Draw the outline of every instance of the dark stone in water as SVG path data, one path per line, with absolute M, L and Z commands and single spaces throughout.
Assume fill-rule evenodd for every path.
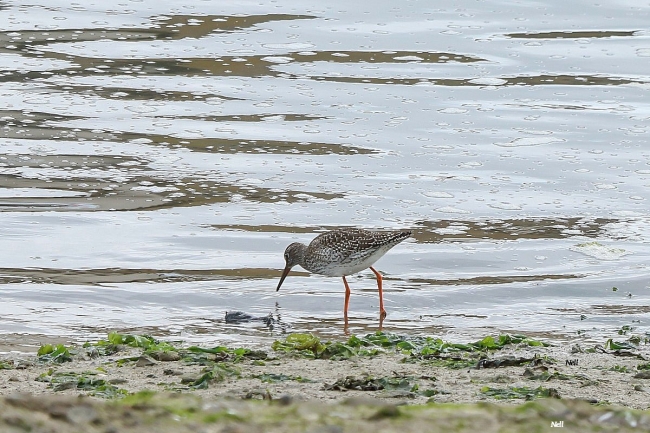
M 234 311 L 232 312 L 226 312 L 225 317 L 225 322 L 234 324 L 255 322 L 258 321 L 264 323 L 268 328 L 273 329 L 274 325 L 276 321 L 270 312 L 268 316 L 255 316 L 239 311 Z

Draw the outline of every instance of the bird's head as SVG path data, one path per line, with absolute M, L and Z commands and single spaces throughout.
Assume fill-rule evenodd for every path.
M 284 253 L 285 265 L 280 281 L 277 287 L 276 291 L 278 291 L 283 282 L 293 266 L 301 264 L 304 258 L 306 247 L 304 244 L 298 243 L 297 242 L 289 245 L 286 249 Z

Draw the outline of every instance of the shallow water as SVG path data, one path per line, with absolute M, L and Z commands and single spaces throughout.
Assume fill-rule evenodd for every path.
M 576 338 L 601 342 L 626 324 L 639 333 L 649 332 L 650 149 L 649 6 L 625 1 L 611 6 L 588 2 L 503 2 L 407 3 L 292 2 L 219 4 L 199 1 L 173 2 L 144 0 L 106 6 L 100 3 L 4 2 L 0 5 L 0 133 L 4 142 L 0 150 L 0 323 L 5 349 L 28 350 L 55 337 L 76 341 L 99 338 L 113 328 L 200 343 L 264 342 L 284 332 L 312 331 L 332 337 L 343 336 L 343 285 L 340 279 L 315 276 L 297 269 L 276 293 L 285 246 L 294 241 L 308 242 L 320 231 L 337 227 L 412 228 L 415 236 L 392 250 L 375 266 L 385 274 L 386 330 L 466 339 L 504 331 L 557 339 Z M 351 278 L 350 333 L 378 330 L 375 276 L 367 271 Z M 273 316 L 280 322 L 271 332 L 260 323 L 233 325 L 224 322 L 226 310 Z

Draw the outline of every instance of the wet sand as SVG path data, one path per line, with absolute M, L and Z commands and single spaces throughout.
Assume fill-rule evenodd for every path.
M 495 431 L 516 427 L 520 431 L 536 431 L 558 425 L 569 431 L 599 431 L 607 427 L 623 431 L 650 430 L 650 349 L 644 343 L 634 349 L 608 350 L 601 346 L 583 347 L 569 343 L 534 347 L 520 343 L 505 346 L 500 350 L 484 352 L 479 363 L 461 368 L 453 367 L 459 356 L 414 357 L 389 349 L 375 356 L 353 356 L 345 360 L 313 359 L 271 349 L 247 351 L 245 356 L 236 356 L 237 350 L 214 353 L 192 351 L 194 357 L 190 360 L 188 347 L 165 351 L 149 351 L 124 345 L 70 347 L 68 361 L 59 363 L 31 354 L 9 353 L 1 357 L 0 390 L 0 431 L 94 432 L 199 431 L 204 432 L 319 431 L 336 432 L 397 431 L 406 428 L 417 431 Z
M 521 403 L 526 397 L 501 399 L 490 395 L 486 388 L 497 389 L 542 388 L 555 390 L 550 395 L 564 399 L 578 399 L 597 404 L 611 404 L 638 409 L 648 409 L 650 402 L 650 348 L 642 344 L 635 350 L 608 350 L 601 346 L 582 347 L 571 343 L 558 343 L 548 347 L 533 347 L 522 344 L 505 346 L 502 350 L 486 352 L 481 362 L 458 368 L 454 366 L 455 355 L 432 357 L 428 359 L 410 357 L 390 349 L 375 356 L 355 356 L 341 360 L 304 358 L 291 353 L 277 352 L 269 348 L 238 358 L 233 355 L 205 353 L 191 361 L 185 358 L 186 350 L 145 354 L 142 349 L 119 345 L 117 352 L 109 355 L 98 354 L 96 348 L 71 348 L 72 360 L 64 363 L 44 362 L 33 354 L 7 354 L 2 357 L 3 370 L 0 379 L 2 394 L 28 393 L 38 395 L 94 395 L 94 388 L 81 389 L 75 384 L 65 384 L 65 376 L 90 378 L 103 381 L 122 392 L 111 396 L 119 398 L 124 394 L 144 391 L 189 393 L 200 396 L 234 399 L 257 399 L 338 402 L 354 397 L 370 397 L 394 403 L 401 402 L 408 404 L 493 402 L 498 403 Z M 193 385 L 215 365 L 219 365 L 223 373 L 204 383 L 204 389 Z

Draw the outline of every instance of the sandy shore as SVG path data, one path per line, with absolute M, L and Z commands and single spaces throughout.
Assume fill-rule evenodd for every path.
M 91 400 L 105 398 L 115 401 L 129 394 L 147 391 L 158 393 L 181 393 L 213 401 L 269 400 L 286 404 L 341 403 L 349 400 L 370 398 L 388 405 L 430 405 L 434 403 L 469 403 L 486 402 L 511 405 L 543 397 L 559 398 L 563 401 L 580 400 L 593 407 L 612 405 L 645 410 L 650 406 L 650 351 L 647 344 L 631 350 L 608 350 L 603 347 L 589 348 L 568 344 L 559 344 L 547 347 L 512 344 L 495 351 L 484 351 L 482 362 L 457 368 L 459 364 L 448 357 L 411 357 L 391 347 L 374 356 L 354 356 L 341 360 L 304 358 L 293 352 L 277 352 L 272 349 L 250 352 L 243 357 L 231 352 L 215 353 L 193 352 L 189 359 L 184 348 L 160 352 L 125 345 L 111 346 L 115 353 L 103 353 L 104 347 L 70 348 L 71 360 L 59 363 L 32 355 L 6 355 L 1 362 L 0 387 L 4 396 L 27 393 L 38 397 L 89 395 Z

